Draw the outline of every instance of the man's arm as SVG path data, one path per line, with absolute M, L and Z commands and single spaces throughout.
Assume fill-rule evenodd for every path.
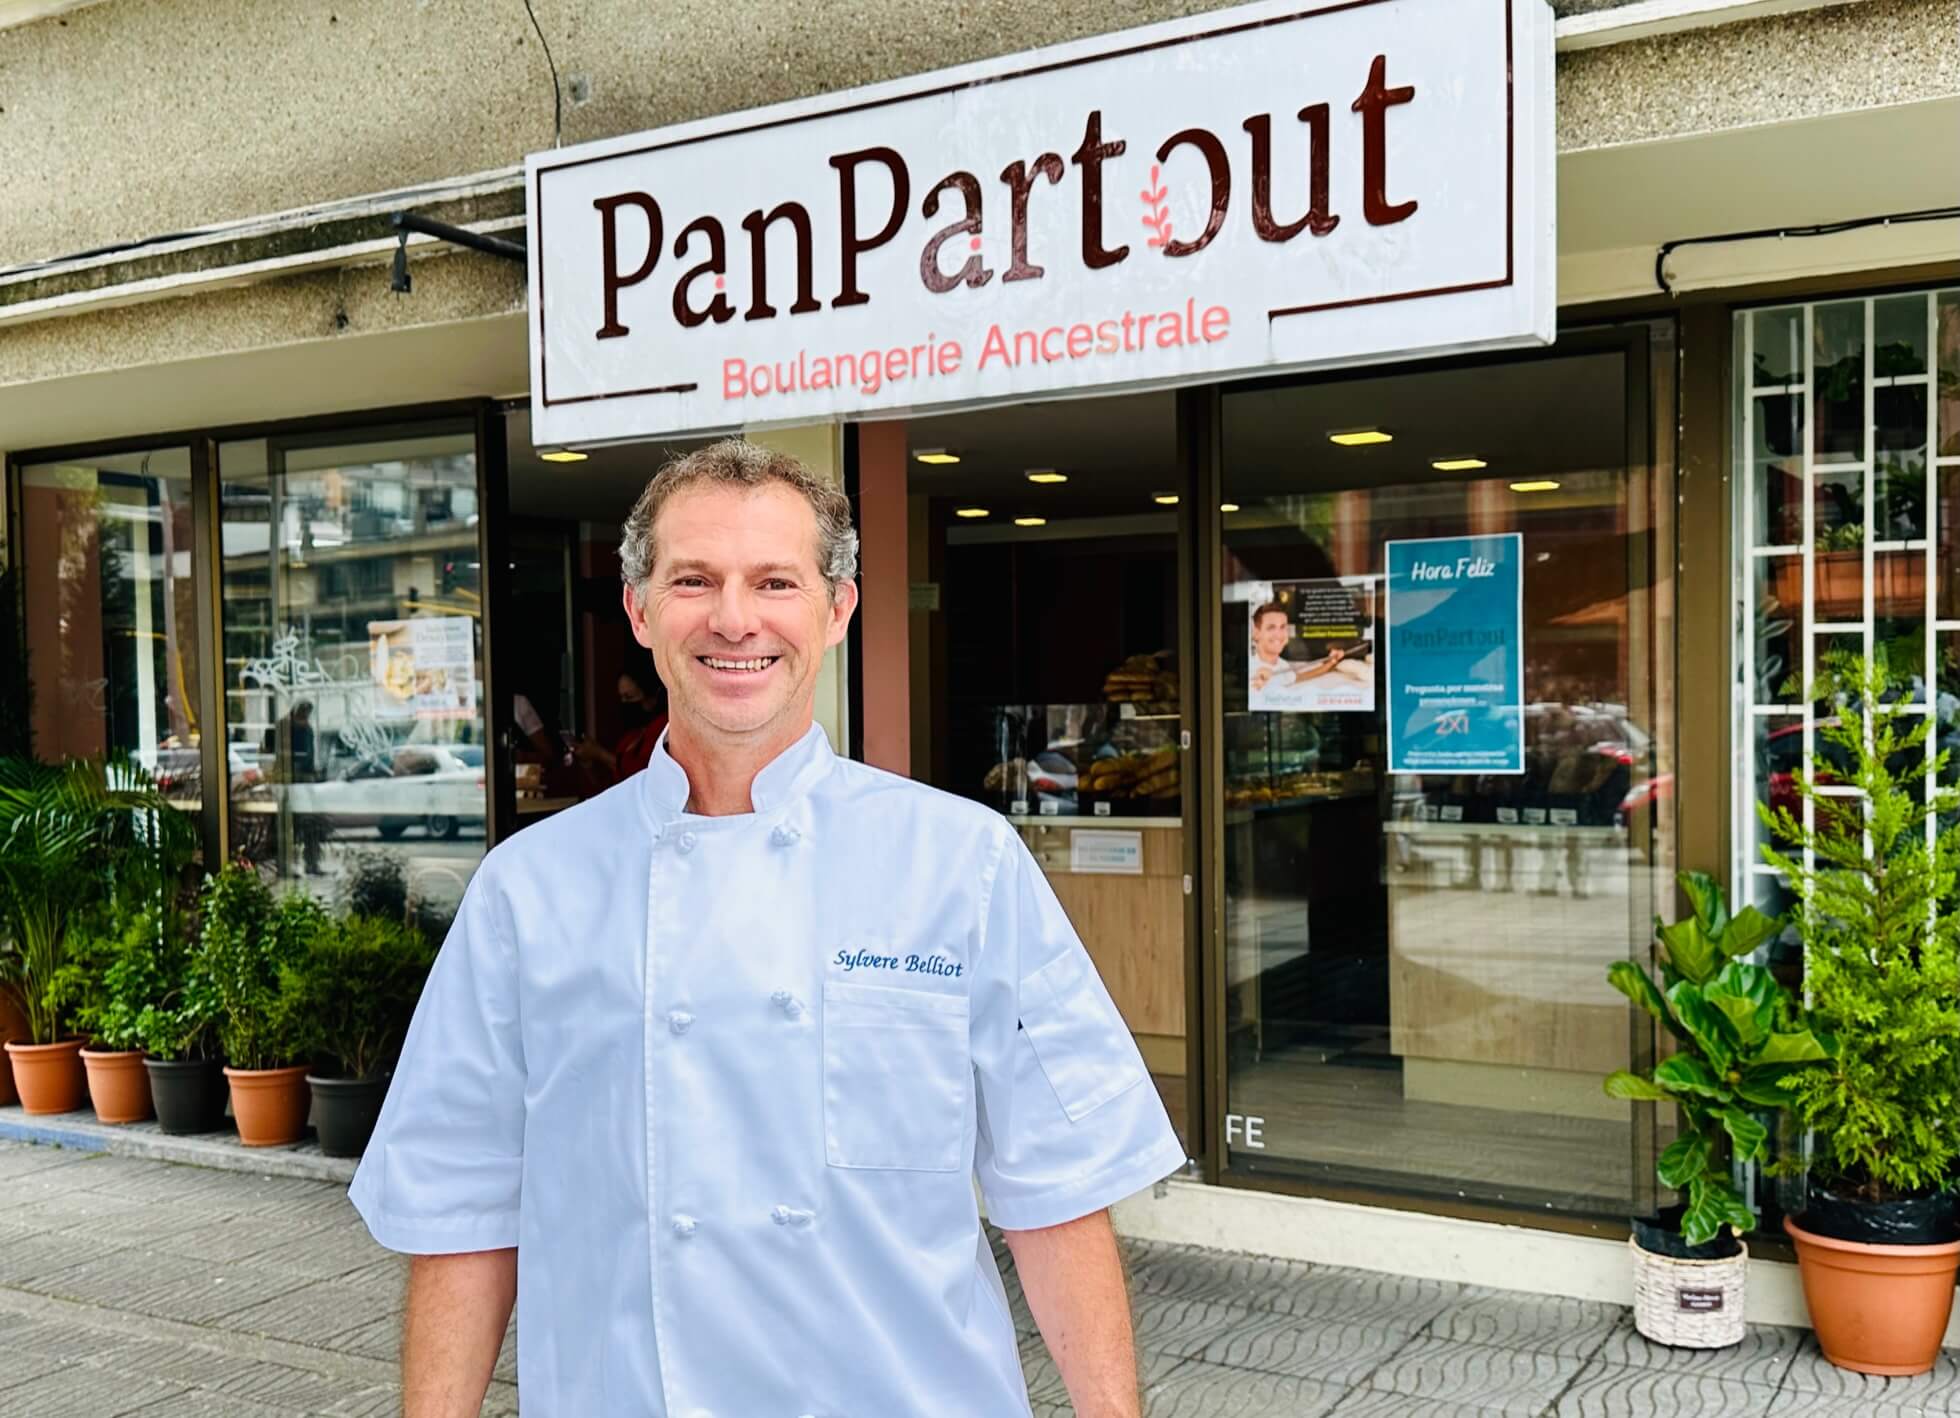
M 404 1418 L 476 1418 L 488 1388 L 513 1307 L 517 1283 L 517 1250 L 511 1249 L 443 1255 L 415 1255 L 411 1259 L 402 1350 Z
M 1139 1418 L 1141 1411 L 1130 1305 L 1122 1263 L 1106 1209 L 1064 1224 L 1036 1230 L 1004 1231 L 1031 1312 L 1062 1377 L 1078 1418 Z

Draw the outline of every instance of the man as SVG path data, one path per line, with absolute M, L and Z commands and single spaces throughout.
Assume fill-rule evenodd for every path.
M 413 1254 L 403 1350 L 406 1418 L 475 1414 L 515 1296 L 525 1411 L 561 1418 L 997 1418 L 1030 1412 L 1006 1299 L 976 1212 L 973 1175 L 1011 1247 L 1033 1313 L 1082 1418 L 1136 1418 L 1139 1409 L 1128 1307 L 1107 1205 L 1180 1167 L 1184 1156 L 1127 1032 L 1029 852 L 997 813 L 834 756 L 812 716 L 818 669 L 854 611 L 856 544 L 846 501 L 789 459 L 732 441 L 693 453 L 656 476 L 628 519 L 622 546 L 625 610 L 669 691 L 670 727 L 645 770 L 596 799 L 531 827 L 484 858 L 428 984 L 351 1197 L 380 1243 Z

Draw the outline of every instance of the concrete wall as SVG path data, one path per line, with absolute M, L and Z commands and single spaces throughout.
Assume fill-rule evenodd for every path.
M 521 0 L 113 0 L 0 31 L 0 268 L 227 220 L 505 167 L 554 142 L 554 96 L 545 56 Z M 562 137 L 569 143 L 876 81 L 1221 6 L 1213 0 L 1046 0 L 922 7 L 913 0 L 864 0 L 848 5 L 771 0 L 533 0 L 565 90 Z M 1628 142 L 1960 92 L 1960 0 L 1871 0 L 1561 56 L 1559 78 L 1561 148 Z M 1600 0 L 1560 0 L 1561 12 L 1597 11 Z

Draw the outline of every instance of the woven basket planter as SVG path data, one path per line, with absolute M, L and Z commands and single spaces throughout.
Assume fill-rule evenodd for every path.
M 1722 1348 L 1740 1343 L 1745 1333 L 1744 1303 L 1748 1256 L 1746 1243 L 1735 1256 L 1710 1260 L 1677 1259 L 1644 1249 L 1630 1236 L 1628 1243 L 1632 1258 L 1635 1325 L 1639 1333 L 1653 1342 L 1676 1347 L 1700 1349 Z

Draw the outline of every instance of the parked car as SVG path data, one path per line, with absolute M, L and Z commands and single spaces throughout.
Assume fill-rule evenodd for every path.
M 330 781 L 290 785 L 292 811 L 328 815 L 337 829 L 372 825 L 385 840 L 399 839 L 412 827 L 419 827 L 433 840 L 454 840 L 466 826 L 482 830 L 486 819 L 485 776 L 480 745 L 409 744 L 396 748 L 384 764 L 370 759 L 358 762 Z

